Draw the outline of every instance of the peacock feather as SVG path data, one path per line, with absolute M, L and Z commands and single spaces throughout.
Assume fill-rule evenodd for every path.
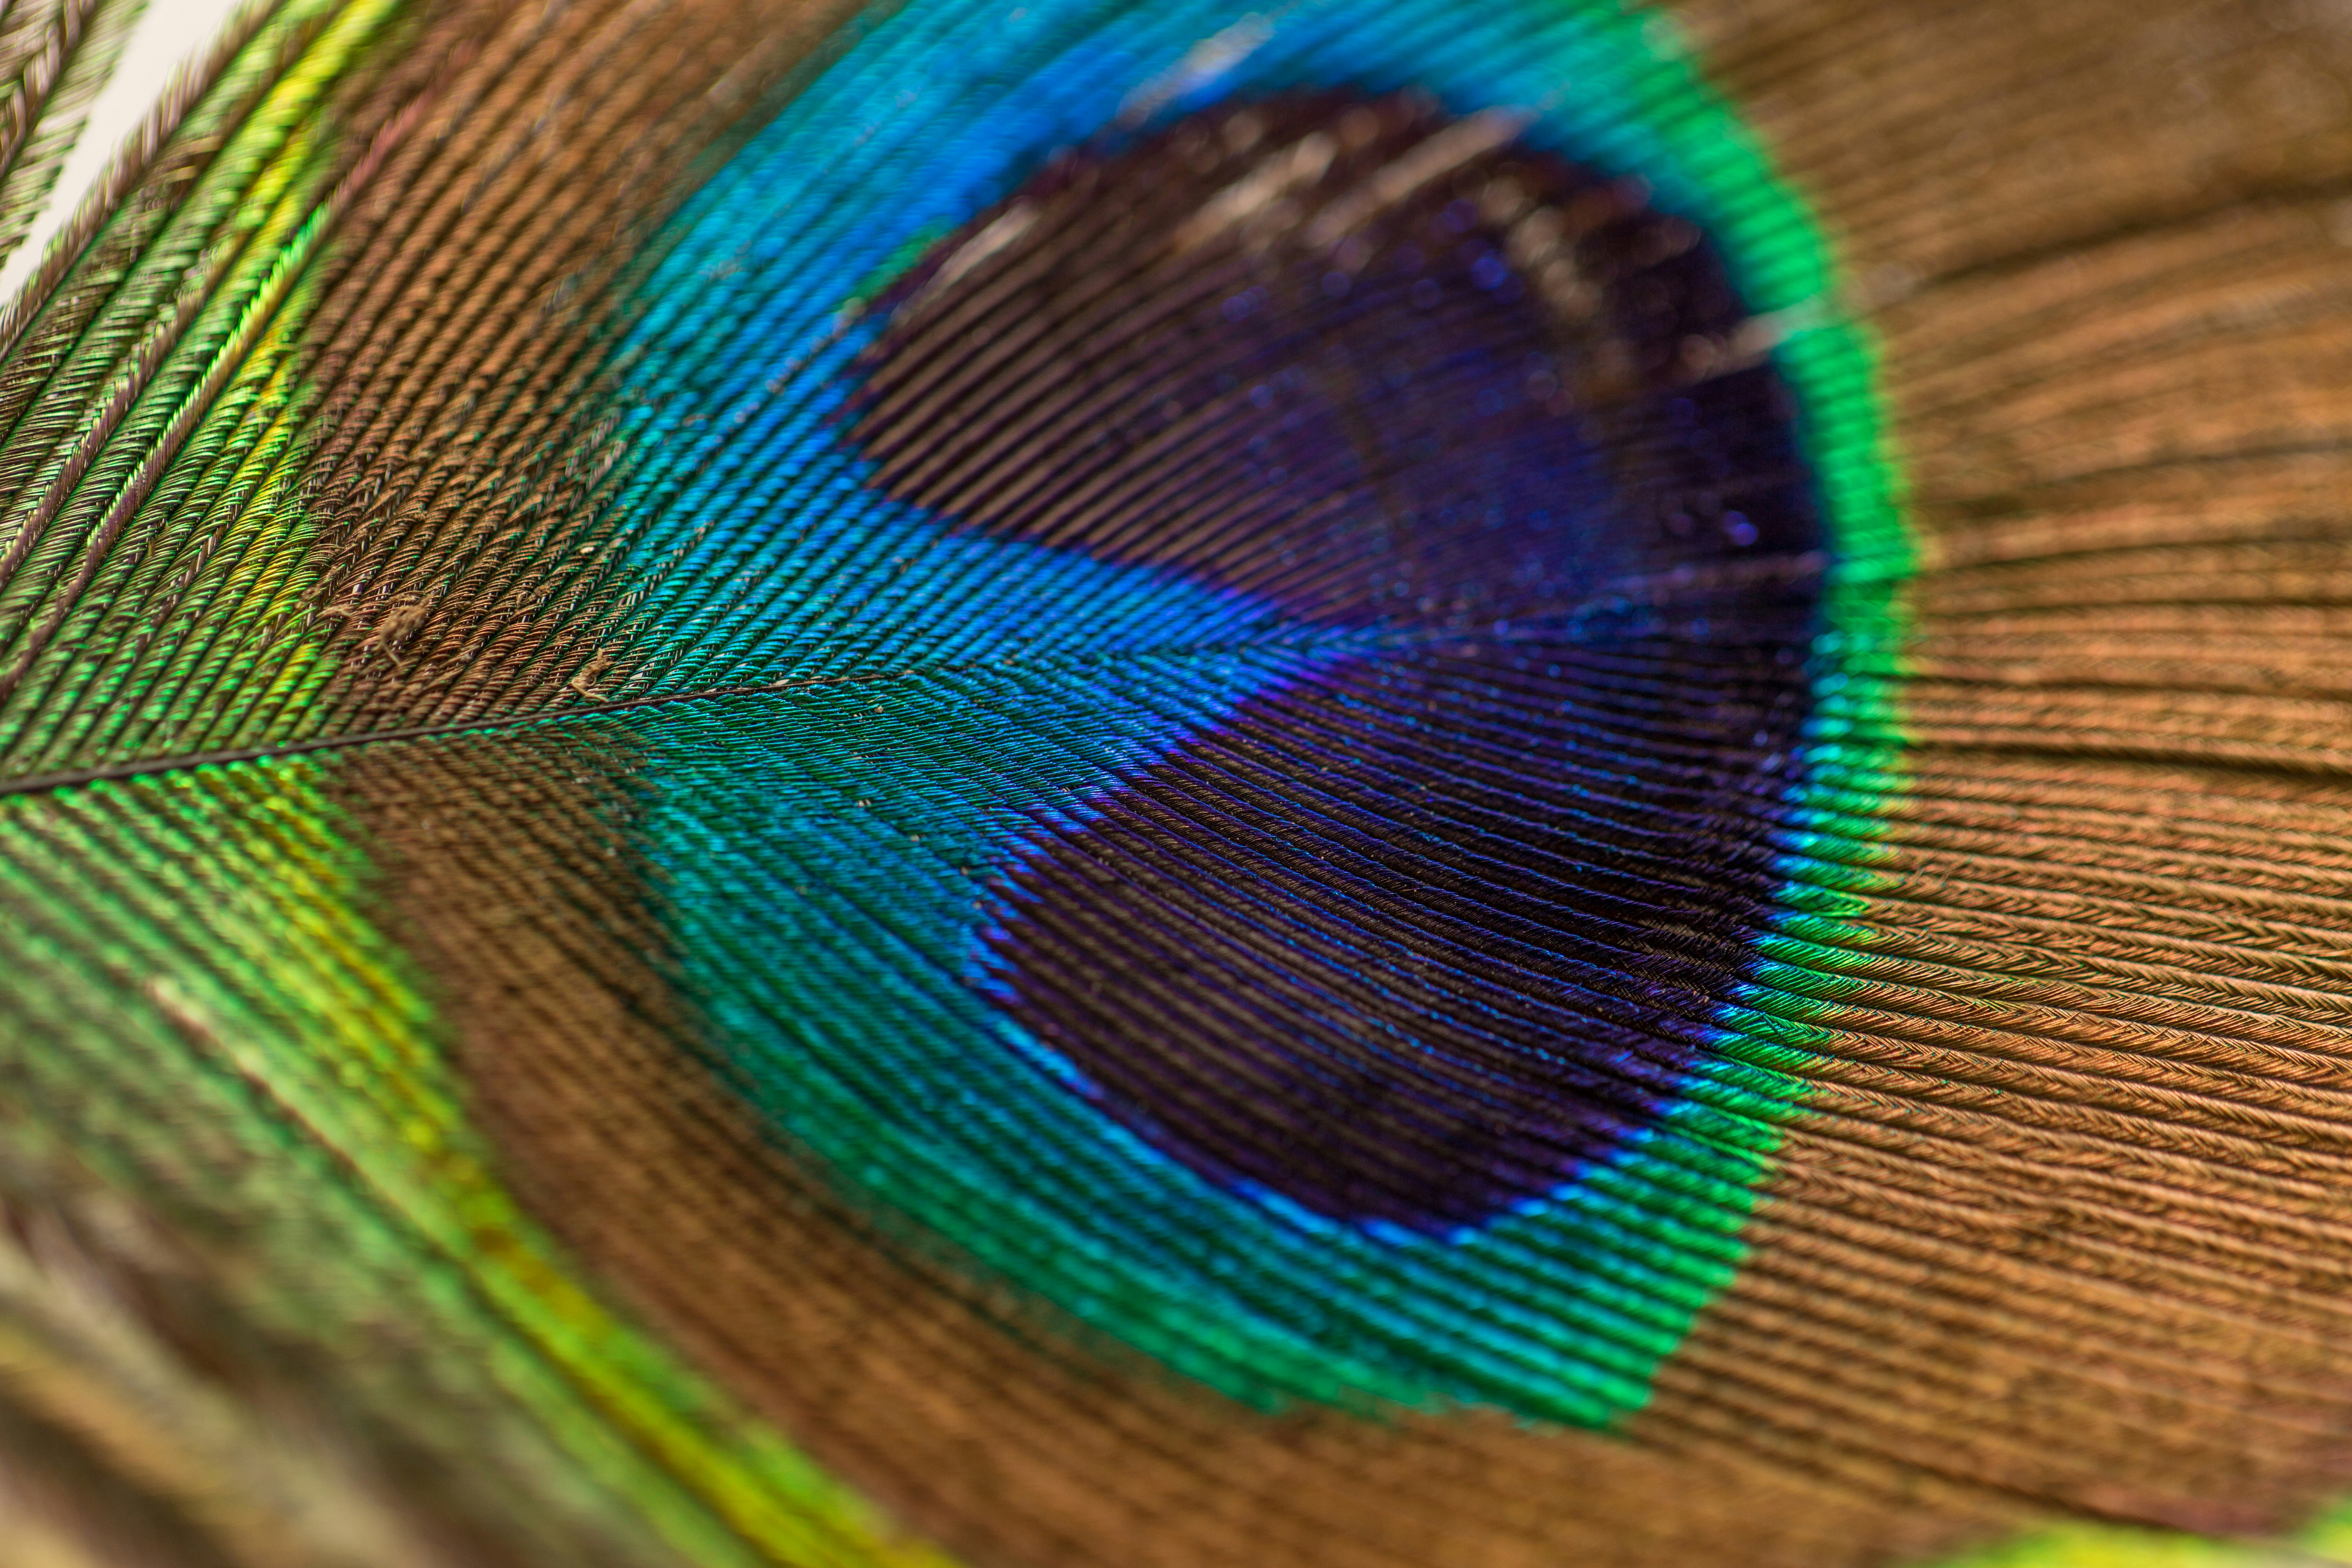
M 0 1560 L 62 1568 L 712 1564 L 712 1568 L 2251 1568 L 2351 1558 L 2352 1331 L 2352 15 L 2320 0 L 254 0 L 124 145 L 0 316 Z M 138 9 L 135 0 L 14 0 L 0 11 L 0 247 L 23 240 Z

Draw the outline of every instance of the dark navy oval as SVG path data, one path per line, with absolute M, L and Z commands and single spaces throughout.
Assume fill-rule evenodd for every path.
M 887 489 L 972 531 L 1163 569 L 1277 605 L 1301 626 L 1361 629 L 1372 651 L 1310 667 L 1177 747 L 1080 823 L 1042 824 L 1013 868 L 986 945 L 987 989 L 1108 1115 L 1215 1182 L 1342 1220 L 1446 1235 L 1555 1189 L 1658 1118 L 1698 1058 L 1774 881 L 1770 843 L 1810 698 L 1805 658 L 1819 623 L 1824 534 L 1785 387 L 1708 237 L 1630 186 L 1519 145 L 1507 116 L 1449 120 L 1418 100 L 1331 94 L 1219 107 L 1124 148 L 1068 154 L 934 249 L 899 289 L 862 374 L 856 437 Z

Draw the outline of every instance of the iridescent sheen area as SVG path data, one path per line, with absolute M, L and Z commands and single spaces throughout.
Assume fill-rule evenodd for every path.
M 1856 345 L 1804 316 L 1828 279 L 1813 231 L 1656 27 L 1601 8 L 1319 7 L 1241 24 L 1213 6 L 914 5 L 880 23 L 724 168 L 680 217 L 628 342 L 631 467 L 614 571 L 635 581 L 636 691 L 711 693 L 626 714 L 645 759 L 642 849 L 709 1061 L 773 1137 L 884 1227 L 1250 1404 L 1495 1404 L 1526 1415 L 1600 1426 L 1643 1405 L 1654 1372 L 1739 1265 L 1738 1232 L 1795 1100 L 1801 1033 L 1738 1007 L 1826 723 L 1837 725 L 1847 637 L 1900 562 Z

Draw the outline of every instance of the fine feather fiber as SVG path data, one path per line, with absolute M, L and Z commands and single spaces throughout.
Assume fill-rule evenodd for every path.
M 172 77 L 108 163 L 75 142 L 142 16 L 134 0 L 0 5 L 0 252 L 18 248 L 0 340 L 0 1568 L 2285 1568 L 2352 1555 L 2352 7 L 2296 0 L 256 0 Z

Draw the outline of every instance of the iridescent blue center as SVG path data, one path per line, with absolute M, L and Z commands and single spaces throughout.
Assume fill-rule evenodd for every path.
M 1297 96 L 1209 111 L 1123 150 L 1067 155 L 930 250 L 860 366 L 858 441 L 882 490 L 972 539 L 1070 553 L 1254 606 L 1303 650 L 1083 808 L 1040 817 L 1010 855 L 973 940 L 971 983 L 1013 1023 L 1013 1047 L 1130 1131 L 1226 1190 L 1381 1230 L 1449 1236 L 1542 1198 L 1654 1127 L 1705 1053 L 1774 879 L 1769 846 L 1810 701 L 1803 658 L 1820 623 L 1822 524 L 1782 384 L 1706 236 L 1648 207 L 1643 192 L 1515 144 L 1508 121 L 1446 119 L 1412 100 Z

